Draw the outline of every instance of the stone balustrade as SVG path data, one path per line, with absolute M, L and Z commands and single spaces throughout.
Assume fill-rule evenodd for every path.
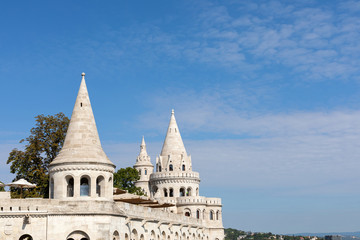
M 202 204 L 210 206 L 216 206 L 220 205 L 221 207 L 221 198 L 210 198 L 199 196 L 188 196 L 184 197 L 180 197 L 176 198 L 177 204 L 180 205 L 184 205 Z
M 152 173 L 150 176 L 150 181 L 153 180 L 157 180 L 173 178 L 192 178 L 199 179 L 200 177 L 198 172 L 193 172 L 193 171 L 191 172 L 160 172 Z

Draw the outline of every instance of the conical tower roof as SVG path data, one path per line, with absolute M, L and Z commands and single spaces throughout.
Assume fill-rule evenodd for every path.
M 174 110 L 172 110 L 171 116 L 167 132 L 160 156 L 177 155 L 181 155 L 182 153 L 185 157 L 187 155 L 186 152 L 180 133 L 178 126 L 175 119 Z
M 143 135 L 142 140 L 140 147 L 140 152 L 137 158 L 136 163 L 134 166 L 134 167 L 139 166 L 153 166 L 150 160 L 150 157 L 147 152 L 146 148 L 146 144 Z
M 102 148 L 99 137 L 93 113 L 87 89 L 85 81 L 85 73 L 82 73 L 82 79 L 73 111 L 62 150 L 50 165 L 55 165 L 67 163 L 92 163 L 99 164 L 114 165 L 108 158 Z

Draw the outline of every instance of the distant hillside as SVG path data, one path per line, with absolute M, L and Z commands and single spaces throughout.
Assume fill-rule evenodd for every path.
M 323 238 L 319 238 L 309 237 L 309 235 L 295 235 L 297 236 L 291 235 L 286 235 L 274 234 L 270 232 L 266 233 L 252 232 L 247 232 L 240 230 L 230 228 L 226 228 L 228 229 L 225 229 L 225 240 L 240 240 L 238 239 L 245 240 L 315 240 L 315 239 L 319 240 L 323 240 Z
M 338 232 L 322 233 L 299 233 L 294 235 L 299 236 L 315 236 L 324 237 L 326 235 L 336 235 L 345 236 L 343 237 L 348 236 L 353 236 L 359 238 L 360 238 L 360 231 L 356 231 L 358 232 Z

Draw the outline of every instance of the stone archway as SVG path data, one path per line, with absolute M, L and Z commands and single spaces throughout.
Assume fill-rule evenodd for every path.
M 69 240 L 90 240 L 90 238 L 85 232 L 81 231 L 72 231 L 74 232 L 70 233 L 66 239 Z
M 28 234 L 26 234 L 22 235 L 19 239 L 20 240 L 33 240 L 32 236 Z

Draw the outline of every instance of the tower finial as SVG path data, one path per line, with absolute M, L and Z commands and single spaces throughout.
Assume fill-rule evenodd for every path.
M 82 79 L 83 81 L 85 77 L 85 73 L 83 71 L 81 75 L 82 75 Z
M 174 110 L 173 108 L 171 114 L 174 115 Z

